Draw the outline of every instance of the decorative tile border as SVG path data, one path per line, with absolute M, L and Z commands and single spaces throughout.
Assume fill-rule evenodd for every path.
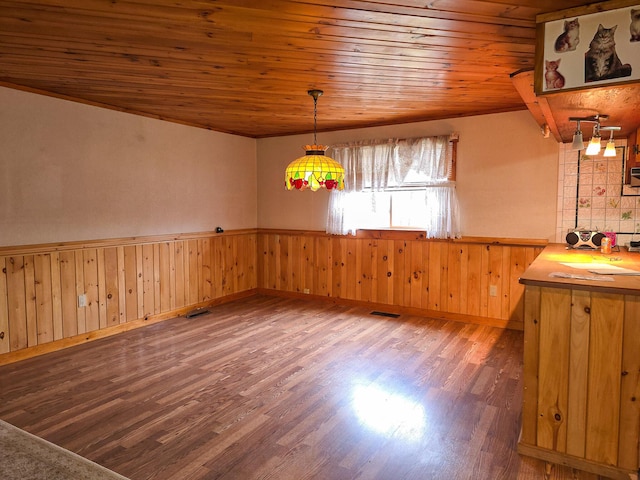
M 626 140 L 618 140 L 616 144 L 618 155 L 614 157 L 605 157 L 601 154 L 597 156 L 586 156 L 583 151 L 573 151 L 570 144 L 561 144 L 559 158 L 556 242 L 564 242 L 567 231 L 573 229 L 612 231 L 617 233 L 617 244 L 628 245 L 629 241 L 640 239 L 640 189 L 627 187 L 623 187 L 623 171 Z

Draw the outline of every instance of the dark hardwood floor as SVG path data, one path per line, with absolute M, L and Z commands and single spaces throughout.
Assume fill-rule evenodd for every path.
M 544 463 L 516 454 L 521 405 L 522 332 L 403 315 L 397 319 L 371 315 L 368 309 L 313 301 L 257 296 L 212 308 L 211 313 L 190 319 L 177 318 L 66 350 L 0 367 L 0 418 L 81 455 L 134 480 L 153 479 L 396 479 L 592 479 L 596 477 L 556 466 L 546 478 Z

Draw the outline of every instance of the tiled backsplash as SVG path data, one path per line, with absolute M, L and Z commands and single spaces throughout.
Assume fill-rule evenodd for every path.
M 558 182 L 557 225 L 556 241 L 563 243 L 568 230 L 579 229 L 590 229 L 604 231 L 612 231 L 617 233 L 617 244 L 628 245 L 630 240 L 640 240 L 640 188 L 622 187 L 623 158 L 626 148 L 626 140 L 618 140 L 616 144 L 618 155 L 614 157 L 603 157 L 603 149 L 598 156 L 585 156 L 584 150 L 578 151 L 572 150 L 570 144 L 561 144 L 560 151 Z

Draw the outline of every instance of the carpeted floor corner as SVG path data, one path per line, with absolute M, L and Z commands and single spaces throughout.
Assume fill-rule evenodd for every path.
M 126 478 L 78 455 L 53 444 L 0 420 L 0 479 L 5 480 L 127 480 Z

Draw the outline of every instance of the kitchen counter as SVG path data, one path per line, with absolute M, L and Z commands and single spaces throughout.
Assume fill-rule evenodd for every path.
M 609 265 L 640 272 L 640 253 L 631 253 L 625 250 L 606 255 L 596 251 L 566 250 L 565 245 L 548 245 L 519 279 L 525 287 L 522 432 L 517 450 L 522 454 L 545 460 L 549 465 L 560 464 L 614 479 L 638 478 L 640 434 L 640 276 L 596 275 L 596 279 L 561 278 L 549 274 L 594 277 L 589 269 Z
M 567 288 L 632 295 L 640 295 L 640 276 L 612 275 L 595 275 L 586 268 L 582 269 L 565 265 L 569 263 L 588 267 L 597 267 L 604 264 L 636 271 L 640 274 L 640 253 L 627 251 L 626 247 L 621 247 L 619 251 L 614 251 L 610 254 L 602 254 L 598 251 L 592 250 L 567 249 L 564 244 L 552 244 L 547 246 L 520 278 L 520 283 L 527 285 L 534 285 L 544 287 Z M 581 280 L 570 278 L 562 278 L 549 276 L 556 272 L 564 274 L 594 277 L 598 277 L 609 280 Z

